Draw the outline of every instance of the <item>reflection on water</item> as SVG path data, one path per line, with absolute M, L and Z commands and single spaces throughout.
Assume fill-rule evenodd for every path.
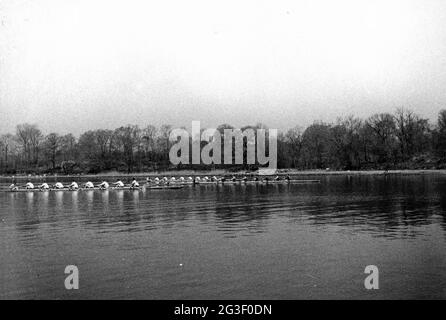
M 188 299 L 255 298 L 446 298 L 446 252 L 446 178 L 424 175 L 407 177 L 323 177 L 320 185 L 216 185 L 188 186 L 180 190 L 100 191 L 0 193 L 0 231 L 3 248 L 0 252 L 1 288 L 0 298 L 183 298 Z M 378 265 L 381 273 L 381 289 L 372 293 L 363 289 L 364 267 L 370 264 Z M 81 289 L 75 292 L 64 290 L 64 267 L 69 264 L 78 265 L 81 276 Z

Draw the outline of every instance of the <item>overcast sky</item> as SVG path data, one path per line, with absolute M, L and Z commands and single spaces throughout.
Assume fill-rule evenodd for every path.
M 79 133 L 89 129 L 112 128 L 129 123 L 141 125 L 170 123 L 175 126 L 190 126 L 192 120 L 200 120 L 203 126 L 212 127 L 222 123 L 229 123 L 237 126 L 262 122 L 273 128 L 285 129 L 297 125 L 307 125 L 318 119 L 329 121 L 350 113 L 363 117 L 379 112 L 392 112 L 398 107 L 404 106 L 434 120 L 439 110 L 446 107 L 446 1 L 417 0 L 285 1 L 227 1 L 130 1 L 91 0 L 81 1 L 56 0 L 10 1 L 0 0 L 0 133 L 12 131 L 19 122 L 37 123 L 44 132 Z

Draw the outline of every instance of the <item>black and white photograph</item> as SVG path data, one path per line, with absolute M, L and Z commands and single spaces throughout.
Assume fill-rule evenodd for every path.
M 0 0 L 0 300 L 114 300 L 187 301 L 166 306 L 165 314 L 174 319 L 273 315 L 277 310 L 273 301 L 332 300 L 446 300 L 446 0 L 165 0 Z M 205 301 L 218 301 L 210 307 Z

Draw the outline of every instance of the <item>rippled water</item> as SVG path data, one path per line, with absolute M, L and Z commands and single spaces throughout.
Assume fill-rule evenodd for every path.
M 188 186 L 180 190 L 46 192 L 12 193 L 0 192 L 0 298 L 53 298 L 219 299 L 259 299 L 356 298 L 365 299 L 388 298 L 446 298 L 446 177 L 430 176 L 374 177 L 323 177 L 320 185 L 260 185 Z M 370 291 L 364 289 L 364 267 L 371 264 L 378 266 L 380 273 L 380 289 Z M 77 265 L 81 280 L 79 290 L 66 290 L 64 286 L 66 265 Z

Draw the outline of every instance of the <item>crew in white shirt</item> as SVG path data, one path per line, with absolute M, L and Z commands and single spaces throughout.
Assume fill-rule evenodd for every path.
M 43 190 L 47 190 L 50 189 L 49 185 L 46 183 L 42 183 L 39 187 L 39 189 Z
M 107 181 L 103 181 L 102 183 L 98 185 L 100 187 L 98 188 L 104 189 L 108 189 L 109 187 L 109 183 Z
M 124 183 L 120 180 L 118 178 L 117 182 L 113 183 L 114 187 L 116 187 L 120 188 L 124 187 Z
M 89 182 L 85 183 L 84 188 L 89 189 L 90 189 L 94 188 L 94 184 L 92 182 L 88 181 Z
M 35 188 L 33 183 L 31 183 L 30 180 L 27 184 L 26 182 L 25 188 L 28 189 L 34 189 Z
M 64 185 L 62 183 L 58 182 L 54 185 L 55 190 L 56 189 L 63 189 L 64 187 Z
M 139 188 L 139 184 L 137 180 L 134 178 L 133 177 L 130 187 L 133 188 Z
M 79 187 L 77 183 L 73 181 L 69 186 L 69 189 L 74 190 L 75 190 L 79 189 Z

